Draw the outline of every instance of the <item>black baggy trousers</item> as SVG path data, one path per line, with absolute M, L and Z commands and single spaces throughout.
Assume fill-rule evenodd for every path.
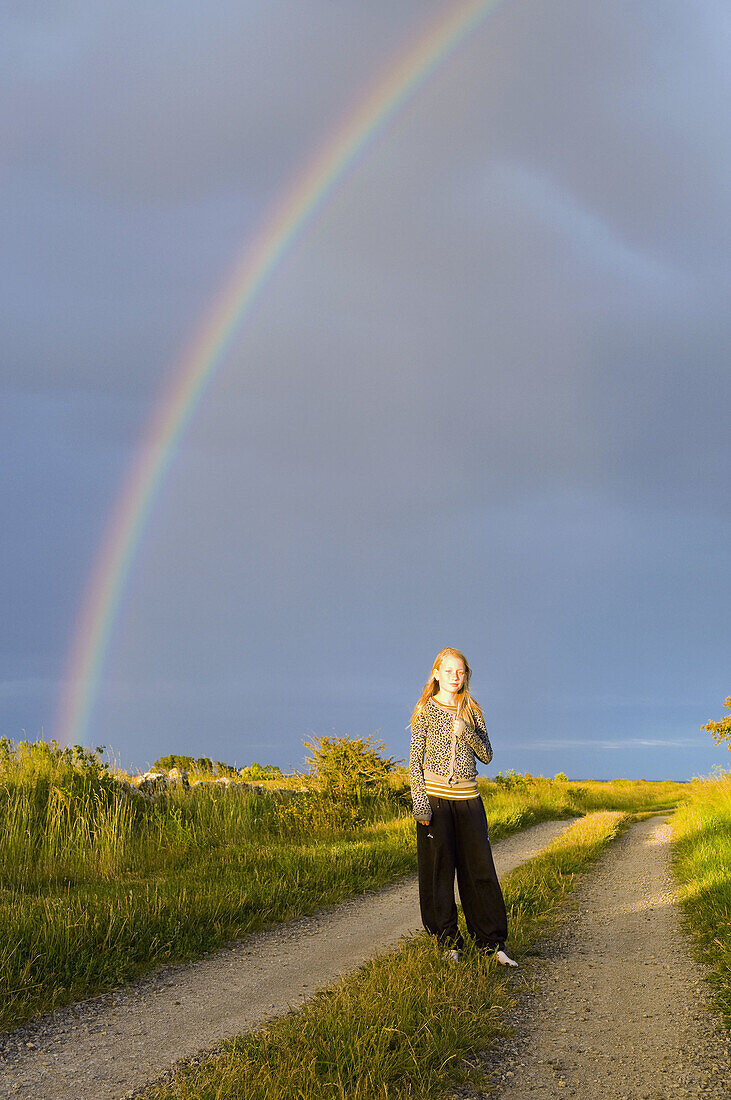
M 480 797 L 462 800 L 449 800 L 429 796 L 433 816 L 429 825 L 417 824 L 417 848 L 420 906 L 423 926 L 441 942 L 459 948 L 464 944 L 458 926 L 454 889 L 455 871 L 468 932 L 480 948 L 491 950 L 501 948 L 507 938 L 507 919 L 504 901 L 493 861 L 484 806 Z

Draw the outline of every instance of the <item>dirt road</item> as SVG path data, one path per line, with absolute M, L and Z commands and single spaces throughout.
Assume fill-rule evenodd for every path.
M 167 969 L 116 994 L 85 1002 L 0 1038 L 0 1097 L 28 1100 L 119 1100 L 160 1076 L 167 1067 L 202 1050 L 213 1048 L 224 1038 L 252 1029 L 270 1015 L 284 1012 L 376 954 L 395 947 L 400 939 L 421 929 L 415 876 L 384 890 L 349 901 L 332 910 L 282 925 L 247 939 L 197 963 Z M 543 823 L 493 846 L 499 876 L 531 857 L 568 827 L 567 821 Z
M 525 998 L 511 1020 L 517 1037 L 506 1041 L 485 1061 L 493 1082 L 492 1100 L 568 1100 L 673 1100 L 686 1097 L 731 1098 L 731 1067 L 729 1041 L 721 1032 L 700 967 L 691 954 L 687 936 L 682 931 L 675 887 L 670 872 L 670 827 L 657 816 L 632 827 L 604 856 L 597 870 L 577 889 L 578 913 L 567 922 L 546 963 L 522 969 L 516 983 L 536 983 L 535 991 Z M 459 1095 L 475 1098 L 484 1094 L 466 1091 Z

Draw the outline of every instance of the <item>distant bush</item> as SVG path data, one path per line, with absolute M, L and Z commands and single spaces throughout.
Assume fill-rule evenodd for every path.
M 239 770 L 239 775 L 244 779 L 253 781 L 283 778 L 283 774 L 278 766 L 271 764 L 266 764 L 262 765 L 253 761 L 250 765 Z
M 529 773 L 521 774 L 512 769 L 505 774 L 499 772 L 495 778 L 495 783 L 500 787 L 510 790 L 519 790 L 530 786 L 534 781 L 534 777 Z
M 205 776 L 237 778 L 253 781 L 282 778 L 283 774 L 279 767 L 273 764 L 261 764 L 254 762 L 248 766 L 240 769 L 225 762 L 205 757 L 195 757 L 178 754 L 168 754 L 158 758 L 152 766 L 152 770 L 167 772 L 175 768 L 188 772 L 196 773 Z
M 152 770 L 158 770 L 167 772 L 175 768 L 189 772 L 196 772 L 206 775 L 235 778 L 239 773 L 236 766 L 204 757 L 195 758 L 190 756 L 175 754 L 168 754 L 157 759 L 152 766 Z

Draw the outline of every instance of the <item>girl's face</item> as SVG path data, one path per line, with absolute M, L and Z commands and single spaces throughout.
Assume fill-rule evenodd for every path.
M 465 667 L 462 660 L 447 655 L 442 661 L 438 669 L 435 670 L 435 675 L 441 691 L 452 693 L 456 693 L 461 691 L 464 685 L 465 673 Z

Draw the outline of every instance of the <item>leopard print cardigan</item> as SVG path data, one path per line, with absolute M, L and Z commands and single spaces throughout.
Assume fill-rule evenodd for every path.
M 431 820 L 432 811 L 425 786 L 424 769 L 446 779 L 469 780 L 476 778 L 475 756 L 488 765 L 492 759 L 493 753 L 484 722 L 478 720 L 476 729 L 462 723 L 454 748 L 454 759 L 452 760 L 452 737 L 455 712 L 430 699 L 412 724 L 409 770 L 414 816 L 419 820 Z

